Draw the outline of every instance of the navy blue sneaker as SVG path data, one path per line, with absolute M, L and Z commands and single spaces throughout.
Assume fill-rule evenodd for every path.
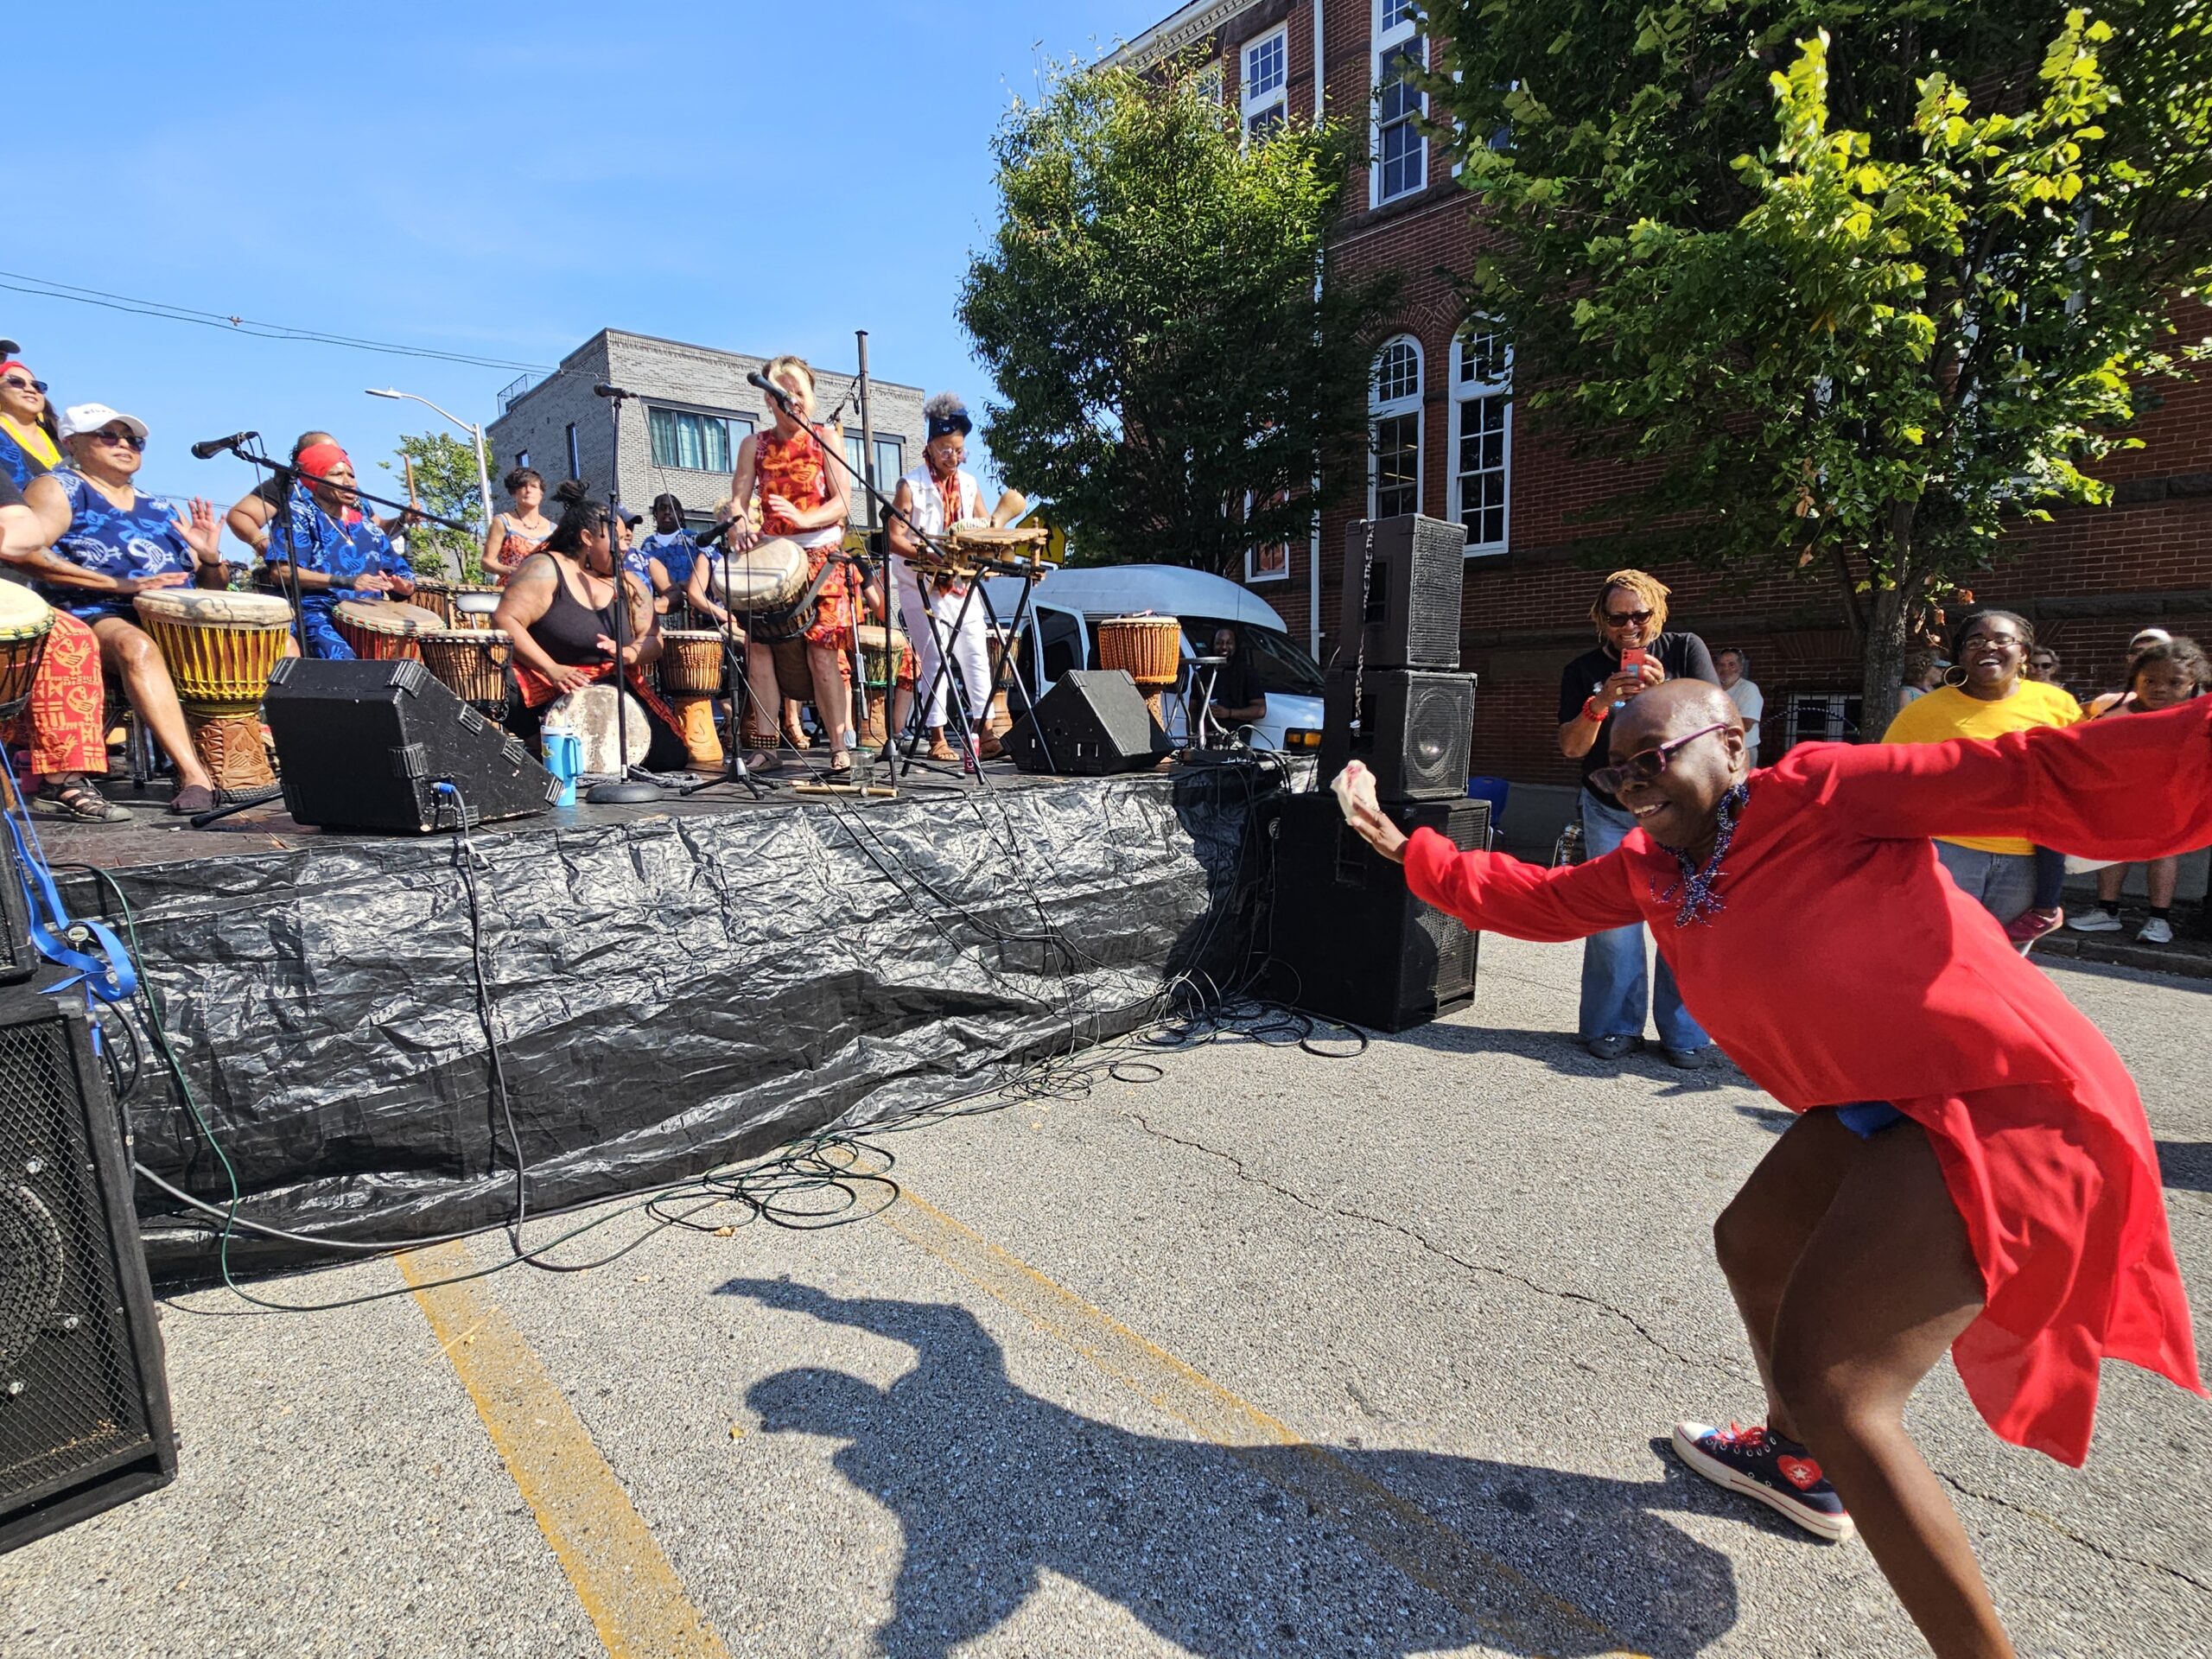
M 1768 1504 L 1808 1531 L 1832 1542 L 1854 1536 L 1855 1526 L 1839 1497 L 1806 1447 L 1761 1427 L 1744 1429 L 1732 1423 L 1725 1429 L 1690 1421 L 1677 1422 L 1671 1439 L 1675 1451 L 1690 1469 L 1719 1485 Z

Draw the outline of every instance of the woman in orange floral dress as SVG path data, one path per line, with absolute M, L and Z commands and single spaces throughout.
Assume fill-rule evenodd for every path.
M 759 531 L 741 524 L 730 533 L 729 546 L 741 554 L 766 538 L 788 538 L 805 552 L 810 585 L 842 546 L 849 514 L 849 488 L 839 461 L 842 439 L 837 428 L 813 422 L 815 378 L 804 360 L 787 355 L 769 362 L 764 373 L 790 397 L 789 408 L 778 402 L 771 429 L 746 438 L 737 454 L 730 511 L 742 516 L 759 496 L 761 515 Z M 815 703 L 831 749 L 830 772 L 842 774 L 852 767 L 848 738 L 852 719 L 848 665 L 857 586 L 849 566 L 839 564 L 823 581 L 814 619 L 804 635 Z M 781 699 L 771 651 L 747 649 L 747 677 L 753 708 L 747 728 L 755 733 L 772 731 Z M 763 771 L 779 763 L 771 747 L 747 757 L 748 768 Z

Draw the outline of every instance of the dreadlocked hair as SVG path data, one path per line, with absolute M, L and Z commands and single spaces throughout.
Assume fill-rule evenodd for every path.
M 1604 580 L 1591 609 L 1591 618 L 1601 640 L 1606 638 L 1605 616 L 1607 597 L 1615 589 L 1632 594 L 1651 614 L 1647 638 L 1655 638 L 1665 631 L 1670 589 L 1656 578 L 1637 569 L 1624 569 L 1613 572 Z

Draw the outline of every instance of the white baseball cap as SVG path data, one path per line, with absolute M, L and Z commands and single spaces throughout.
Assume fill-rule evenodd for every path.
M 63 413 L 60 424 L 60 434 L 64 439 L 97 431 L 113 423 L 121 422 L 137 437 L 143 440 L 149 436 L 149 429 L 144 422 L 135 416 L 122 413 L 104 404 L 88 404 L 68 407 Z

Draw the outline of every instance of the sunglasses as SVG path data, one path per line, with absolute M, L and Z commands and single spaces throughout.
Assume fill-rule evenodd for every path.
M 1617 613 L 1609 611 L 1604 613 L 1605 624 L 1610 627 L 1619 627 L 1632 625 L 1648 625 L 1653 619 L 1655 613 L 1649 609 Z
M 1624 761 L 1596 770 L 1589 775 L 1588 782 L 1606 794 L 1616 795 L 1629 783 L 1651 783 L 1667 770 L 1675 754 L 1688 744 L 1712 734 L 1740 728 L 1736 723 L 1714 724 L 1665 744 L 1637 753 Z
M 147 446 L 147 439 L 135 435 L 102 430 L 91 435 L 99 442 L 111 445 L 128 448 L 138 453 L 143 453 Z
M 0 378 L 8 385 L 21 391 L 35 391 L 42 394 L 48 391 L 48 384 L 42 381 L 26 379 L 14 374 Z

